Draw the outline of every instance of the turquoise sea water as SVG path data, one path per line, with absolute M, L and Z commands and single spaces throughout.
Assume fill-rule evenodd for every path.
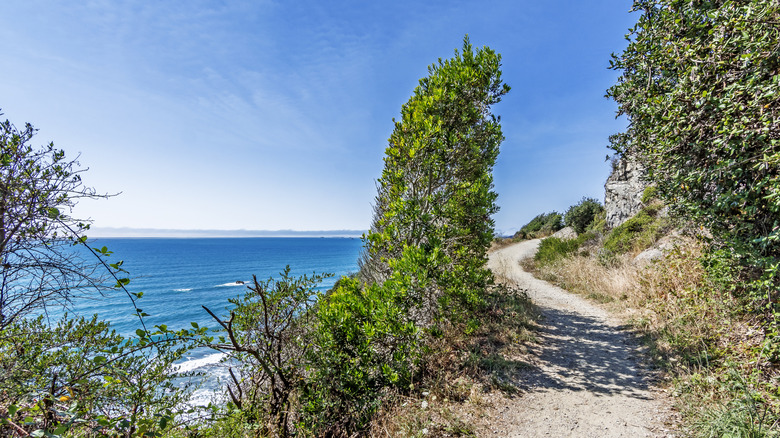
M 331 273 L 336 275 L 321 283 L 321 289 L 329 289 L 339 277 L 356 271 L 362 241 L 357 238 L 210 238 L 142 239 L 101 238 L 93 241 L 91 246 L 100 247 L 105 246 L 114 253 L 107 260 L 112 263 L 122 260 L 131 280 L 127 290 L 131 292 L 144 292 L 143 296 L 136 305 L 150 315 L 146 320 L 147 327 L 164 323 L 171 329 L 190 327 L 190 322 L 196 322 L 201 326 L 216 327 L 215 321 L 200 307 L 204 305 L 219 315 L 227 314 L 228 300 L 243 293 L 247 286 L 235 282 L 240 281 L 250 284 L 254 274 L 260 280 L 275 277 L 289 264 L 293 275 Z M 106 296 L 79 300 L 72 309 L 79 315 L 90 316 L 96 313 L 103 319 L 110 321 L 116 330 L 126 336 L 141 327 L 126 294 L 119 290 Z M 182 370 L 204 371 L 213 375 L 221 374 L 216 364 L 222 356 L 214 351 L 202 349 L 192 352 L 181 365 Z M 216 382 L 211 381 L 206 386 L 206 393 L 215 389 Z

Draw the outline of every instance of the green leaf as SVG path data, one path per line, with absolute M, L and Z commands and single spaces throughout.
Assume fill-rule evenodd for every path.
M 126 278 L 121 278 L 117 280 L 117 282 L 114 287 L 117 288 L 121 288 L 125 286 L 130 283 L 130 279 Z

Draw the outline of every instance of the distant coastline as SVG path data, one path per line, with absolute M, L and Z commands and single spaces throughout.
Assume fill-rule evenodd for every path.
M 366 230 L 315 230 L 311 231 L 289 230 L 202 230 L 168 229 L 137 228 L 121 227 L 92 227 L 86 234 L 91 238 L 109 238 L 113 237 L 130 238 L 215 238 L 238 237 L 350 237 L 360 237 Z

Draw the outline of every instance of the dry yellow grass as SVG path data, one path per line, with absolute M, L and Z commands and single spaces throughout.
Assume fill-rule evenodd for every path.
M 543 277 L 548 278 L 563 288 L 572 292 L 592 296 L 598 301 L 624 301 L 630 297 L 634 300 L 641 298 L 640 286 L 641 270 L 629 263 L 622 263 L 615 267 L 602 266 L 594 257 L 579 255 L 559 262 L 545 268 L 540 271 Z
M 713 322 L 722 320 L 724 309 L 721 305 L 714 306 L 713 301 L 727 305 L 730 297 L 713 297 L 711 289 L 706 291 L 704 270 L 698 260 L 702 254 L 702 245 L 692 238 L 680 238 L 676 246 L 661 259 L 650 263 L 634 263 L 634 254 L 628 254 L 612 259 L 606 264 L 599 260 L 597 247 L 544 266 L 538 266 L 531 260 L 525 261 L 525 268 L 533 271 L 536 276 L 551 282 L 571 292 L 583 295 L 606 306 L 631 323 L 637 329 L 656 338 L 658 348 L 665 354 L 674 354 L 674 349 L 663 341 L 670 334 L 672 338 L 687 337 L 690 344 L 700 344 L 699 340 L 712 338 L 718 334 Z M 658 336 L 663 331 L 667 336 Z

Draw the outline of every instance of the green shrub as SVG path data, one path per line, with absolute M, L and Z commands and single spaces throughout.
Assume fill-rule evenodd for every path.
M 360 263 L 361 277 L 367 282 L 383 282 L 391 271 L 390 262 L 400 257 L 406 246 L 423 248 L 430 254 L 441 253 L 450 260 L 448 265 L 463 268 L 468 274 L 457 279 L 467 290 L 477 291 L 490 284 L 483 281 L 486 275 L 471 276 L 474 272 L 485 269 L 486 254 L 494 235 L 492 215 L 498 211 L 492 173 L 503 137 L 499 118 L 490 112 L 491 106 L 500 102 L 510 88 L 501 78 L 501 56 L 488 47 L 474 48 L 466 35 L 462 48 L 451 59 L 441 60 L 429 67 L 429 75 L 420 80 L 411 97 L 401 108 L 401 117 L 396 121 L 385 152 L 384 169 L 377 183 L 377 194 L 371 227 L 366 236 L 366 247 Z M 448 295 L 454 285 L 441 282 L 439 275 L 431 275 L 437 280 L 430 289 L 440 295 Z M 465 283 L 464 279 L 474 279 L 476 283 Z M 450 271 L 449 267 L 442 266 L 441 272 Z
M 516 240 L 544 237 L 549 235 L 563 228 L 563 216 L 554 211 L 553 212 L 541 214 L 535 217 L 528 223 L 521 228 L 513 237 Z
M 580 234 L 584 233 L 588 228 L 596 219 L 598 215 L 604 211 L 603 205 L 597 199 L 583 197 L 579 203 L 570 207 L 565 214 L 564 219 L 565 225 L 574 228 L 577 233 Z
M 228 300 L 232 305 L 229 318 L 216 316 L 209 308 L 203 307 L 223 329 L 227 336 L 220 336 L 216 344 L 208 334 L 202 344 L 227 354 L 227 360 L 234 365 L 230 370 L 232 381 L 226 387 L 230 402 L 240 414 L 243 421 L 260 431 L 263 436 L 288 436 L 298 419 L 297 411 L 293 409 L 303 378 L 307 363 L 306 352 L 311 346 L 310 322 L 313 318 L 312 297 L 316 295 L 316 287 L 332 274 L 293 277 L 288 264 L 278 278 L 259 281 L 253 275 L 253 282 L 242 296 Z
M 0 329 L 0 409 L 6 410 L 0 418 L 0 436 L 13 436 L 20 429 L 11 427 L 11 423 L 23 426 L 31 436 L 92 436 L 89 431 L 100 430 L 107 436 L 163 436 L 178 419 L 184 410 L 192 388 L 179 388 L 175 381 L 176 377 L 186 377 L 173 370 L 174 365 L 189 349 L 170 334 L 157 333 L 152 338 L 139 329 L 139 337 L 126 338 L 116 333 L 108 323 L 92 319 L 65 317 L 51 323 L 44 317 L 20 319 Z
M 595 216 L 593 222 L 586 228 L 586 232 L 593 232 L 602 235 L 606 232 L 607 225 L 606 224 L 606 210 L 604 209 Z
M 620 254 L 632 251 L 641 251 L 650 247 L 667 231 L 670 226 L 670 222 L 666 217 L 662 217 L 658 214 L 662 206 L 656 203 L 646 207 L 641 210 L 636 215 L 617 227 L 613 229 L 604 242 L 604 248 L 609 251 L 616 254 Z
M 538 250 L 533 259 L 541 265 L 545 265 L 550 264 L 565 257 L 575 253 L 585 242 L 596 237 L 593 233 L 586 233 L 579 236 L 575 239 L 562 239 L 555 237 L 548 237 L 541 242 Z
M 749 276 L 762 282 L 773 281 L 771 288 L 780 288 L 780 278 L 774 274 L 780 263 L 780 152 L 780 100 L 776 97 L 779 83 L 777 49 L 780 38 L 777 24 L 780 18 L 777 2 L 761 1 L 682 2 L 671 0 L 634 1 L 633 10 L 641 14 L 625 39 L 629 42 L 622 53 L 613 55 L 610 67 L 622 74 L 607 95 L 619 104 L 618 114 L 627 116 L 626 132 L 610 136 L 611 147 L 618 154 L 631 157 L 643 166 L 646 178 L 656 186 L 660 198 L 667 202 L 675 215 L 706 228 L 718 245 L 730 248 L 740 254 L 739 261 Z M 773 315 L 767 322 L 778 330 Z
M 319 304 L 312 348 L 307 353 L 312 372 L 304 385 L 301 400 L 305 425 L 312 433 L 319 436 L 337 436 L 365 428 L 380 404 L 386 388 L 394 387 L 408 389 L 415 369 L 415 359 L 419 351 L 417 341 L 419 331 L 402 305 L 405 297 L 395 278 L 380 285 L 363 286 L 357 279 L 343 279 L 330 295 Z

